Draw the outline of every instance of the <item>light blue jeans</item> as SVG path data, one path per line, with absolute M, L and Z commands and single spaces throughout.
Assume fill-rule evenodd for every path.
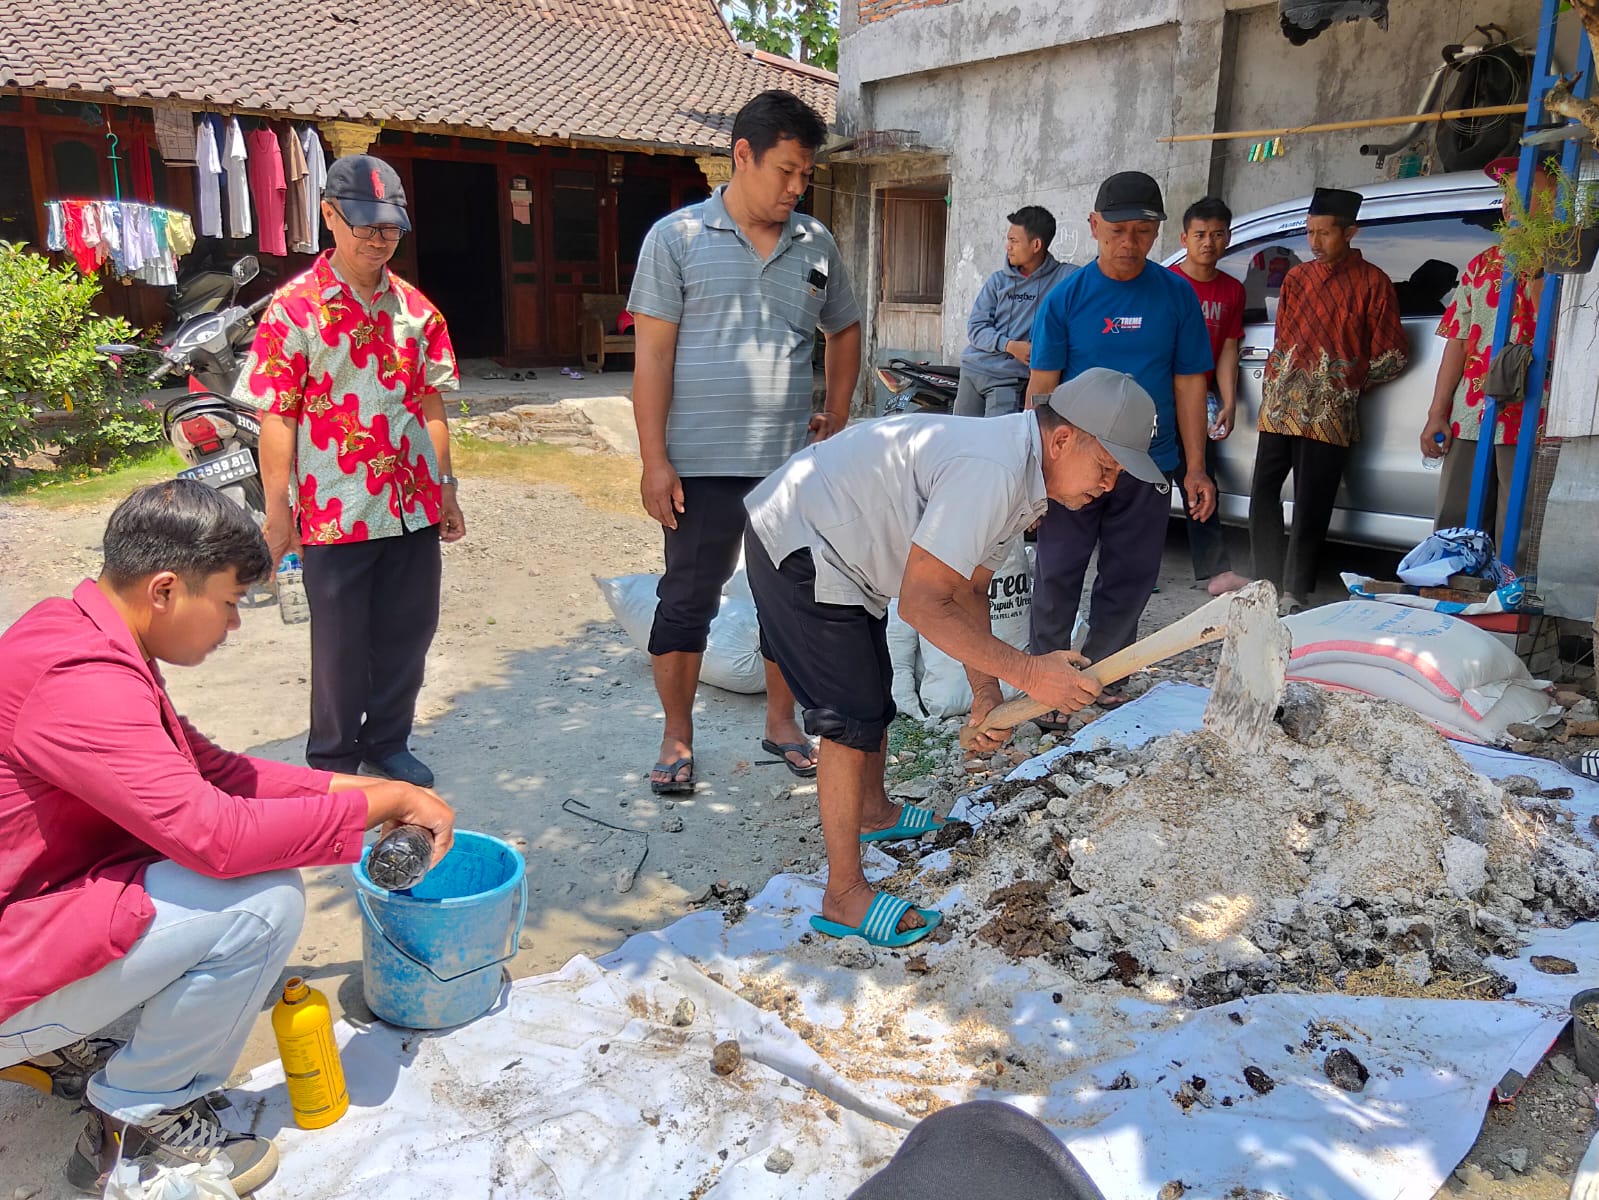
M 86 1095 L 95 1108 L 118 1119 L 139 1122 L 221 1087 L 231 1073 L 254 1023 L 296 943 L 306 908 L 299 872 L 285 869 L 236 879 L 213 879 L 164 860 L 149 867 L 143 883 L 154 905 L 155 918 L 126 956 L 40 1000 L 0 1024 L 0 1068 L 88 1037 L 139 1006 L 143 1008 L 131 1038 L 90 1081 Z

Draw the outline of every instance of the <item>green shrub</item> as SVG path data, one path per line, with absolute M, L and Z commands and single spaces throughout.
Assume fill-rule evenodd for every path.
M 138 384 L 120 379 L 112 363 L 95 349 L 97 344 L 134 342 L 138 334 L 126 320 L 97 315 L 91 306 L 101 287 L 98 278 L 82 276 L 73 265 L 53 266 L 48 259 L 17 244 L 0 241 L 0 468 L 52 444 L 59 447 L 63 460 L 101 465 L 124 458 L 130 449 L 159 437 L 159 417 L 137 403 Z M 38 410 L 70 410 L 72 419 L 43 427 L 35 417 Z

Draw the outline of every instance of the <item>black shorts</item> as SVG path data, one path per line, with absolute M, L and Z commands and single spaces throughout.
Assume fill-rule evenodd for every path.
M 886 639 L 886 617 L 875 617 L 862 606 L 821 603 L 815 600 L 815 567 L 809 548 L 791 553 L 776 567 L 753 530 L 745 538 L 746 569 L 760 620 L 762 653 L 777 664 L 803 711 L 805 732 L 869 754 L 882 748 L 884 734 L 897 712 L 892 693 L 893 672 Z
M 700 476 L 680 479 L 684 494 L 684 512 L 677 514 L 677 530 L 663 528 L 665 569 L 657 590 L 658 601 L 647 649 L 652 656 L 675 652 L 704 653 L 710 624 L 719 611 L 722 589 L 734 572 L 748 518 L 742 500 L 761 481 L 759 477 L 723 477 Z

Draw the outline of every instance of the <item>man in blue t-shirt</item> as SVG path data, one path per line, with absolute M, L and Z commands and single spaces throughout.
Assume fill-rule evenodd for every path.
M 1206 375 L 1214 366 L 1204 315 L 1193 289 L 1181 278 L 1146 259 L 1165 216 L 1159 184 L 1142 172 L 1120 172 L 1102 183 L 1089 224 L 1099 256 L 1051 291 L 1037 314 L 1032 334 L 1029 407 L 1061 382 L 1096 366 L 1130 373 L 1155 401 L 1157 417 L 1148 452 L 1170 477 L 1178 468 L 1180 437 L 1190 469 L 1180 478 L 1193 519 L 1203 522 L 1215 508 L 1217 490 L 1203 469 L 1206 440 Z M 1099 559 L 1083 653 L 1096 662 L 1136 641 L 1138 621 L 1158 581 L 1169 511 L 1169 487 L 1139 481 L 1124 473 L 1111 492 L 1075 511 L 1052 503 L 1039 528 L 1031 621 L 1031 653 L 1069 649 L 1087 565 L 1097 546 Z M 1049 714 L 1041 723 L 1052 727 L 1058 714 Z

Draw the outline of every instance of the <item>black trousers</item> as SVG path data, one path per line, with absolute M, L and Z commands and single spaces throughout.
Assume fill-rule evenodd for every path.
M 652 656 L 676 652 L 704 653 L 709 627 L 720 608 L 721 590 L 735 571 L 748 517 L 742 500 L 762 480 L 758 477 L 703 476 L 683 478 L 684 512 L 677 514 L 677 530 L 663 528 L 665 569 L 657 590 L 658 601 L 647 649 Z
M 1196 522 L 1189 512 L 1186 492 L 1182 484 L 1186 474 L 1186 454 L 1179 439 L 1179 464 L 1167 475 L 1175 491 L 1183 496 L 1186 519 L 1185 523 L 1193 566 L 1196 579 L 1204 580 L 1230 570 L 1230 558 L 1226 545 L 1220 516 L 1219 503 L 1208 519 L 1203 522 Z M 1217 444 L 1207 438 L 1205 453 L 1205 471 L 1219 487 Z
M 1034 655 L 1069 648 L 1087 567 L 1097 545 L 1099 556 L 1089 615 L 1089 635 L 1082 652 L 1092 661 L 1098 661 L 1136 641 L 1138 622 L 1158 582 L 1169 514 L 1170 496 L 1157 487 L 1123 473 L 1109 493 L 1075 511 L 1051 501 L 1038 530 L 1029 647 Z
M 1315 589 L 1320 553 L 1325 542 L 1349 448 L 1302 437 L 1261 431 L 1258 435 L 1257 454 L 1252 481 L 1249 520 L 1254 576 L 1270 580 L 1280 590 L 1306 600 Z M 1282 486 L 1291 472 L 1293 479 L 1294 507 L 1291 529 L 1285 533 L 1281 496 Z
M 886 616 L 874 616 L 863 606 L 817 602 L 815 598 L 815 564 L 809 548 L 789 553 L 780 565 L 776 565 L 752 529 L 745 536 L 746 570 L 757 608 L 763 655 L 776 663 L 802 709 L 805 732 L 866 753 L 876 752 L 897 711 L 893 695 L 893 670 L 886 639 Z
M 311 615 L 311 713 L 306 758 L 310 767 L 352 773 L 365 761 L 374 762 L 408 748 L 427 652 L 438 626 L 442 561 L 438 526 L 363 542 L 303 547 L 304 582 Z

